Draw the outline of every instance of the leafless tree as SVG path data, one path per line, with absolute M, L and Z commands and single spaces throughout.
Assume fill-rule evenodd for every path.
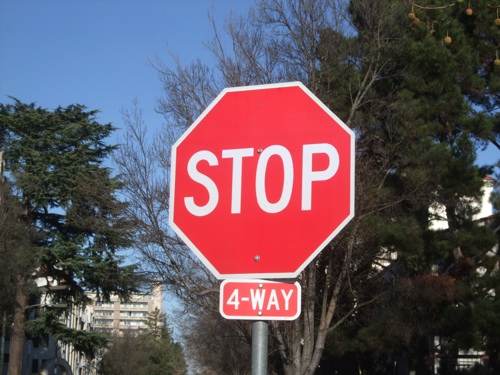
M 170 146 L 178 135 L 178 129 L 166 127 L 153 134 L 149 133 L 145 123 L 142 118 L 142 111 L 135 105 L 132 109 L 124 111 L 123 116 L 127 131 L 115 160 L 122 175 L 126 176 L 127 184 L 126 194 L 130 203 L 129 215 L 134 218 L 140 229 L 140 233 L 136 240 L 136 247 L 147 269 L 153 272 L 155 277 L 160 277 L 169 288 L 182 299 L 191 303 L 209 301 L 208 306 L 213 306 L 212 302 L 202 296 L 217 292 L 216 282 L 210 272 L 199 263 L 194 254 L 186 250 L 186 246 L 176 237 L 168 225 Z
M 251 355 L 250 351 L 251 335 L 251 322 L 245 321 L 225 321 L 218 312 L 213 312 L 199 311 L 192 318 L 187 321 L 184 327 L 184 337 L 187 356 L 195 363 L 191 370 L 196 373 L 207 374 L 247 375 L 250 374 L 250 369 Z
M 141 225 L 141 233 L 137 246 L 145 261 L 185 303 L 185 307 L 200 306 L 211 311 L 217 311 L 218 295 L 217 282 L 167 226 L 169 189 L 170 147 L 183 130 L 191 124 L 224 87 L 230 87 L 301 80 L 361 136 L 358 144 L 356 180 L 356 217 L 299 277 L 303 293 L 302 316 L 293 322 L 271 322 L 271 333 L 287 375 L 313 374 L 321 360 L 327 335 L 358 309 L 374 300 L 376 293 L 360 295 L 353 286 L 361 277 L 371 277 L 371 265 L 378 254 L 378 249 L 371 246 L 371 232 L 366 230 L 366 219 L 374 213 L 393 210 L 395 216 L 401 197 L 395 197 L 384 189 L 384 178 L 390 171 L 390 154 L 377 148 L 382 141 L 370 136 L 365 122 L 356 114 L 366 106 L 379 111 L 390 111 L 388 102 L 377 103 L 371 95 L 372 89 L 383 76 L 396 71 L 397 63 L 383 57 L 381 52 L 393 38 L 402 14 L 398 6 L 388 1 L 358 0 L 349 2 L 341 0 L 259 0 L 247 17 L 230 16 L 221 31 L 212 16 L 213 38 L 205 44 L 215 57 L 215 67 L 198 60 L 186 67 L 174 58 L 174 67 L 157 60 L 154 64 L 164 88 L 164 95 L 158 102 L 158 112 L 164 116 L 165 124 L 151 136 L 138 108 L 124 112 L 127 134 L 116 160 L 122 173 L 127 178 L 131 213 Z M 208 330 L 209 325 L 201 315 L 197 323 Z M 378 152 L 376 157 L 366 157 L 371 152 Z M 392 131 L 387 121 L 387 132 Z M 193 335 L 193 342 L 200 337 Z

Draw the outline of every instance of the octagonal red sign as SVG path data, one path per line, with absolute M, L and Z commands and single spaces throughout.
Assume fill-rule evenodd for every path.
M 282 84 L 229 88 L 222 92 L 172 147 L 172 156 L 169 224 L 217 278 L 292 278 L 297 276 L 303 269 L 349 221 L 354 216 L 354 133 L 300 82 Z

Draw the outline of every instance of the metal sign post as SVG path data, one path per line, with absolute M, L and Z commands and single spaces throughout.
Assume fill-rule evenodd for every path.
M 252 354 L 251 375 L 267 375 L 268 339 L 268 323 L 264 321 L 255 321 L 252 326 Z
M 297 278 L 302 271 L 347 224 L 354 217 L 355 177 L 355 133 L 345 124 L 300 81 L 275 84 L 225 88 L 172 147 L 169 225 L 218 280 L 226 280 L 221 284 L 220 312 L 225 318 L 252 320 L 252 375 L 267 375 L 268 335 L 268 320 L 293 320 L 299 316 L 301 307 L 300 284 L 294 283 L 271 282 L 267 279 L 291 280 Z

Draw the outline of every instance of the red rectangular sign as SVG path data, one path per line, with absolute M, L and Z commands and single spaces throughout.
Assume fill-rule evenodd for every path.
M 300 315 L 301 309 L 301 290 L 300 286 L 297 282 L 291 283 L 254 279 L 229 279 L 222 282 L 220 289 L 220 312 L 223 317 L 227 319 L 254 320 L 294 320 Z

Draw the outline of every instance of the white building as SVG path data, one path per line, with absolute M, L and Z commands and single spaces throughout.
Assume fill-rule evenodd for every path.
M 484 184 L 482 190 L 483 194 L 480 202 L 476 202 L 472 201 L 472 206 L 477 208 L 479 211 L 473 215 L 473 219 L 478 220 L 488 218 L 493 215 L 493 207 L 491 200 L 494 188 L 494 179 L 487 175 L 484 179 Z M 448 229 L 448 224 L 446 211 L 444 206 L 440 204 L 434 204 L 429 208 L 430 222 L 430 230 L 441 230 Z
M 161 314 L 162 306 L 162 286 L 158 284 L 152 288 L 151 293 L 145 294 L 135 294 L 131 296 L 129 300 L 125 302 L 120 300 L 117 296 L 112 296 L 109 302 L 98 300 L 95 294 L 86 294 L 93 300 L 94 330 L 116 334 L 121 334 L 125 331 L 133 331 L 140 332 L 145 329 L 148 315 L 157 309 Z
M 96 330 L 113 334 L 119 334 L 128 329 L 138 333 L 145 329 L 148 315 L 157 309 L 161 314 L 162 306 L 162 289 L 161 284 L 156 284 L 149 293 L 131 295 L 129 302 L 121 302 L 117 296 L 111 296 L 111 302 L 100 302 L 93 293 L 86 294 L 93 302 L 84 307 L 80 306 L 73 306 L 67 317 L 61 317 L 61 321 L 69 328 L 87 331 Z M 97 375 L 97 359 L 91 360 L 75 351 L 72 345 L 62 344 L 55 340 L 48 334 L 38 339 L 30 339 L 25 341 L 22 375 L 40 374 L 47 375 L 55 373 L 69 375 Z M 50 300 L 42 295 L 41 303 L 32 307 L 34 313 L 45 306 L 53 306 Z M 43 279 L 38 282 L 38 287 L 42 289 L 48 286 L 52 288 L 60 288 L 55 285 L 50 285 Z M 6 358 L 8 358 L 10 343 L 7 336 L 4 345 Z M 3 365 L 3 374 L 7 372 L 8 361 L 4 361 L 0 365 Z
M 478 202 L 471 201 L 473 207 L 479 209 L 473 216 L 473 220 L 484 223 L 488 223 L 492 218 L 494 212 L 491 200 L 494 189 L 494 184 L 495 180 L 489 176 L 484 177 L 484 184 L 482 190 L 482 199 Z M 456 368 L 465 371 L 470 370 L 477 365 L 482 365 L 484 360 L 487 360 L 487 357 L 483 351 L 472 351 L 460 351 L 455 364 Z M 448 229 L 448 222 L 445 207 L 439 204 L 436 204 L 429 208 L 430 222 L 430 228 L 433 230 L 444 230 Z M 433 366 L 434 368 L 434 373 L 439 373 L 441 369 L 439 350 L 441 346 L 441 338 L 437 335 L 434 339 L 434 346 L 436 350 L 436 354 Z M 489 256 L 494 256 L 497 252 L 491 251 Z M 464 200 L 469 199 L 464 197 Z M 477 271 L 480 272 L 479 268 Z
M 128 301 L 121 301 L 119 297 L 115 295 L 110 296 L 110 301 L 103 301 L 98 299 L 96 293 L 87 293 L 87 296 L 92 300 L 91 304 L 74 312 L 70 318 L 66 323 L 69 327 L 81 330 L 94 330 L 109 333 L 115 335 L 120 335 L 126 330 L 138 333 L 142 332 L 146 327 L 148 315 L 157 309 L 161 314 L 162 300 L 162 288 L 161 284 L 156 284 L 152 289 L 150 293 L 136 294 L 131 295 Z M 73 350 L 72 346 L 65 346 L 61 353 L 71 366 L 74 375 L 92 375 L 97 373 L 98 358 L 91 360 Z

